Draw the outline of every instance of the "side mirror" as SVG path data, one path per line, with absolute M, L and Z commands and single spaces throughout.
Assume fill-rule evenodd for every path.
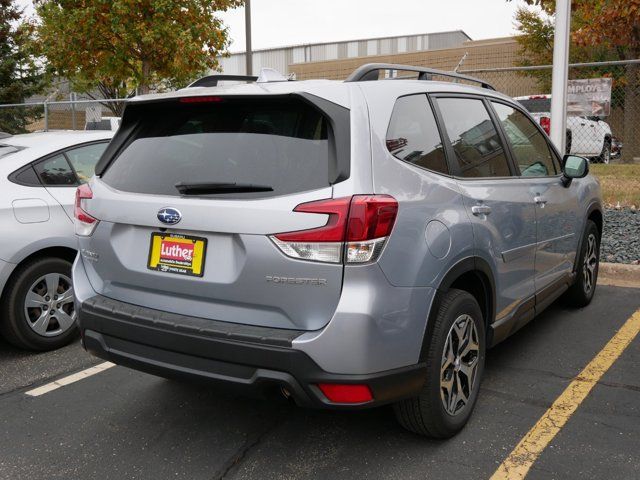
M 589 162 L 586 158 L 573 155 L 565 155 L 563 162 L 563 172 L 562 181 L 564 186 L 568 187 L 573 179 L 585 178 L 589 172 Z

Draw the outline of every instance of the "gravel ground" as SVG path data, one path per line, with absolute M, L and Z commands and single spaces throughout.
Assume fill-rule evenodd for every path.
M 606 262 L 632 264 L 640 264 L 640 213 L 634 209 L 626 208 L 617 209 L 615 208 L 610 208 L 605 211 L 605 225 L 601 248 L 601 260 Z

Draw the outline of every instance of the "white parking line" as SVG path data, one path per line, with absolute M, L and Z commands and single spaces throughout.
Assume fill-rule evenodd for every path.
M 76 373 L 39 387 L 26 392 L 26 395 L 35 397 L 40 396 L 64 386 L 71 384 L 78 381 L 89 377 L 115 366 L 115 364 L 109 362 L 105 362 Z

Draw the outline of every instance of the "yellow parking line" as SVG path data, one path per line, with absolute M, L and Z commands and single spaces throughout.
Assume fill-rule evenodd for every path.
M 517 480 L 524 479 L 534 463 L 546 447 L 567 422 L 571 416 L 587 396 L 595 385 L 638 334 L 640 330 L 640 309 L 631 316 L 607 344 L 571 383 L 520 442 L 492 476 L 490 480 Z

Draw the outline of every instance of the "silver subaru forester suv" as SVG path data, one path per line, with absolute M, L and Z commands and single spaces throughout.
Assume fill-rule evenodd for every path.
M 478 397 L 486 350 L 519 329 L 561 295 L 575 307 L 586 306 L 595 295 L 603 217 L 600 188 L 582 157 L 561 157 L 542 130 L 518 104 L 480 80 L 425 68 L 371 63 L 358 69 L 345 81 L 289 81 L 270 74 L 236 85 L 217 85 L 227 77 L 205 77 L 188 88 L 173 93 L 138 97 L 128 104 L 120 128 L 96 168 L 96 176 L 77 190 L 75 218 L 80 249 L 72 273 L 83 346 L 97 357 L 157 375 L 234 384 L 265 393 L 276 392 L 304 406 L 340 409 L 366 408 L 393 403 L 399 422 L 413 432 L 439 438 L 451 437 L 465 425 Z

